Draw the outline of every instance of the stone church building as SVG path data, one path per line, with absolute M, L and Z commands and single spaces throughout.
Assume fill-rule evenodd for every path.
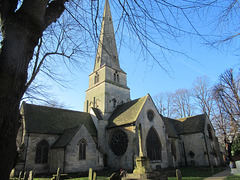
M 118 56 L 111 13 L 108 0 L 106 0 L 101 29 L 97 53 L 93 71 L 89 76 L 89 87 L 86 91 L 86 99 L 84 105 L 84 112 L 55 108 L 23 103 L 20 110 L 22 117 L 22 125 L 19 131 L 17 140 L 19 144 L 20 155 L 16 170 L 22 170 L 26 171 L 33 170 L 37 173 L 44 173 L 55 172 L 59 166 L 63 173 L 86 171 L 91 167 L 96 170 L 105 168 L 133 170 L 135 163 L 135 158 L 139 156 L 139 135 L 141 132 L 143 155 L 148 157 L 152 168 L 162 168 L 184 166 L 218 166 L 221 162 L 222 157 L 212 124 L 206 114 L 199 115 L 180 119 L 172 119 L 164 117 L 159 113 L 150 95 L 145 96 L 134 100 L 130 100 L 130 90 L 127 84 L 127 75 L 120 67 Z M 141 127 L 140 132 L 137 127 Z

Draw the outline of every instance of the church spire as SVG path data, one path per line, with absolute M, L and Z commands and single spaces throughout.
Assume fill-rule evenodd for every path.
M 105 65 L 109 67 L 117 70 L 122 71 L 119 64 L 117 48 L 115 38 L 113 24 L 111 12 L 109 2 L 110 1 L 106 0 L 105 3 L 104 12 L 102 22 L 101 30 L 99 40 L 98 48 L 95 61 L 94 71 L 96 71 Z

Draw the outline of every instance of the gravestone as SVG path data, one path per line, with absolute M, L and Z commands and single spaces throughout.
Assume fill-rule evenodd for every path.
M 22 174 L 24 172 L 20 171 L 18 180 L 21 180 Z
M 60 171 L 60 167 L 58 167 L 57 171 L 56 180 L 60 180 L 60 174 L 61 176 Z
M 91 180 L 92 180 L 93 176 L 93 172 L 92 168 L 89 168 L 89 174 L 88 179 Z
M 178 169 L 177 168 L 176 173 L 177 180 L 182 180 L 182 175 L 180 170 Z
M 93 174 L 93 180 L 97 180 L 97 176 L 95 171 Z
M 27 172 L 24 172 L 23 179 L 23 180 L 27 180 Z
M 29 174 L 28 180 L 33 180 L 33 171 L 30 171 Z

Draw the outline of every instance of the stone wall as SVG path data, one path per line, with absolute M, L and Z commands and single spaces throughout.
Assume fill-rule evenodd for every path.
M 187 161 L 188 166 L 192 164 L 193 166 L 194 164 L 197 166 L 208 166 L 208 160 L 206 148 L 205 144 L 204 137 L 203 133 L 190 133 L 192 134 L 188 134 L 180 135 L 180 136 L 184 143 L 185 150 Z
M 25 152 L 26 150 L 26 152 L 24 159 L 25 159 L 24 171 L 28 171 L 33 170 L 37 173 L 44 173 L 49 172 L 50 168 L 49 160 L 50 156 L 50 154 L 49 152 L 48 155 L 48 163 L 42 164 L 37 164 L 35 163 L 36 149 L 37 145 L 40 141 L 45 140 L 48 142 L 50 147 L 56 140 L 59 136 L 57 135 L 39 134 L 26 134 L 24 139 L 24 143 L 26 147 Z M 50 149 L 49 151 L 50 153 Z
M 103 168 L 103 155 L 97 150 L 97 146 L 95 142 L 93 140 L 91 136 L 88 132 L 84 125 L 82 125 L 82 126 L 75 135 L 72 139 L 67 146 L 65 150 L 65 163 L 64 172 L 66 173 L 73 172 L 88 171 L 89 167 L 94 168 L 92 169 L 97 170 Z M 86 159 L 79 159 L 79 142 L 81 139 L 85 139 L 86 143 L 87 143 L 86 150 Z

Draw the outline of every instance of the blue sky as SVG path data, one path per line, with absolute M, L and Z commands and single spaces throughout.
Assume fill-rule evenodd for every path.
M 174 92 L 178 89 L 184 89 L 182 88 L 190 89 L 194 81 L 197 77 L 205 76 L 209 77 L 212 84 L 216 83 L 220 74 L 229 68 L 233 68 L 238 72 L 240 60 L 238 56 L 234 55 L 231 51 L 231 46 L 226 45 L 219 50 L 206 45 L 202 38 L 196 37 L 180 37 L 177 42 L 173 43 L 170 39 L 167 43 L 168 47 L 185 53 L 189 58 L 181 54 L 165 52 L 166 59 L 165 60 L 160 56 L 156 56 L 166 70 L 164 70 L 154 61 L 149 58 L 149 60 L 142 60 L 139 51 L 135 51 L 128 47 L 120 46 L 118 39 L 119 32 L 116 32 L 117 43 L 120 63 L 121 68 L 127 73 L 127 81 L 131 94 L 131 99 L 135 99 L 144 96 L 148 93 L 153 97 L 159 93 L 170 92 Z M 64 83 L 68 88 L 64 88 L 56 84 L 52 84 L 48 79 L 42 79 L 45 77 L 38 77 L 46 84 L 51 84 L 51 88 L 50 90 L 53 95 L 52 98 L 61 104 L 64 104 L 64 108 L 81 111 L 83 111 L 83 107 L 85 99 L 85 92 L 88 87 L 88 76 L 93 70 L 95 55 L 90 56 L 87 61 L 87 62 L 83 68 L 70 69 L 72 73 L 64 70 L 64 75 L 68 81 Z M 202 26 L 198 29 L 205 33 L 209 30 L 210 26 Z M 113 9 L 112 11 L 113 19 L 118 19 L 115 16 Z M 154 52 L 158 51 L 150 46 Z M 237 38 L 235 41 L 239 42 Z M 198 21 L 195 18 L 194 21 Z
M 120 63 L 121 68 L 127 73 L 127 78 L 128 86 L 130 89 L 131 95 L 131 99 L 135 99 L 144 96 L 148 93 L 153 97 L 159 93 L 164 92 L 172 92 L 183 88 L 190 89 L 195 79 L 201 76 L 207 76 L 213 84 L 217 82 L 219 75 L 229 68 L 233 68 L 238 71 L 240 61 L 238 57 L 226 52 L 222 52 L 215 49 L 210 49 L 208 46 L 195 43 L 194 47 L 186 49 L 188 55 L 195 59 L 193 60 L 187 58 L 179 57 L 176 55 L 168 60 L 172 69 L 168 68 L 169 74 L 166 72 L 154 62 L 144 62 L 140 60 L 137 60 L 136 55 L 131 53 L 126 49 L 122 49 L 119 55 Z M 58 102 L 62 102 L 65 106 L 67 108 L 74 110 L 83 111 L 83 107 L 85 99 L 85 92 L 88 87 L 88 76 L 93 70 L 94 58 L 92 58 L 84 71 L 78 70 L 73 77 L 70 83 L 72 85 L 68 88 L 62 88 L 58 86 L 53 87 L 56 98 Z

